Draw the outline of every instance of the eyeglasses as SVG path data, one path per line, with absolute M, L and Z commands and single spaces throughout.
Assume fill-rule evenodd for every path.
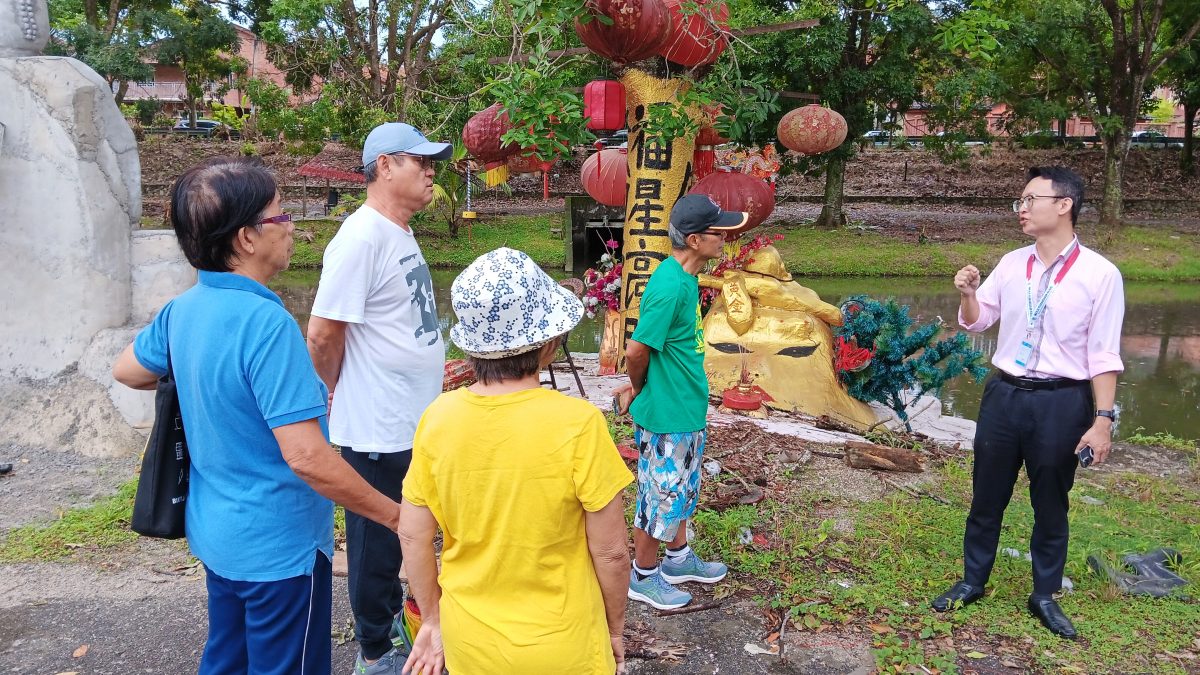
M 292 221 L 292 215 L 287 213 L 282 213 L 272 217 L 265 218 L 257 222 L 256 225 L 262 225 L 272 223 L 286 223 Z
M 1021 208 L 1031 208 L 1032 202 L 1036 199 L 1041 198 L 1058 199 L 1071 198 L 1066 196 L 1046 195 L 1027 195 L 1012 201 L 1012 208 L 1014 212 L 1020 212 Z
M 397 156 L 400 156 L 408 158 L 418 163 L 423 171 L 426 171 L 434 168 L 435 166 L 433 157 L 427 156 L 414 155 L 405 153 L 393 153 Z

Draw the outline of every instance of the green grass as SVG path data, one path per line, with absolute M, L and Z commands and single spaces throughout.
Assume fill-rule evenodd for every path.
M 1060 599 L 1064 611 L 1073 618 L 1084 639 L 1074 643 L 1055 638 L 1023 609 L 1031 586 L 1029 562 L 999 554 L 985 600 L 949 615 L 934 615 L 927 603 L 961 576 L 962 534 L 970 496 L 970 459 L 954 459 L 939 469 L 940 484 L 926 489 L 949 500 L 950 506 L 901 494 L 862 504 L 808 494 L 787 503 L 769 503 L 696 514 L 698 551 L 727 561 L 741 578 L 766 591 L 761 599 L 781 611 L 791 611 L 797 623 L 814 630 L 824 624 L 877 625 L 876 656 L 880 667 L 896 666 L 898 661 L 930 664 L 947 657 L 945 637 L 950 639 L 959 656 L 1010 658 L 1042 671 L 1103 672 L 1184 672 L 1185 662 L 1163 656 L 1166 652 L 1194 651 L 1200 625 L 1200 603 L 1179 598 L 1155 599 L 1120 596 L 1086 567 L 1086 555 L 1099 552 L 1116 561 L 1122 553 L 1169 546 L 1182 552 L 1184 578 L 1200 579 L 1200 489 L 1193 483 L 1123 473 L 1092 478 L 1082 471 L 1073 494 L 1071 538 L 1066 574 L 1075 582 L 1075 591 Z M 1008 508 L 999 546 L 1027 551 L 1033 520 L 1024 479 Z M 766 550 L 740 544 L 735 533 L 743 526 L 768 535 L 773 545 Z M 813 512 L 828 512 L 838 508 L 855 523 L 851 534 L 834 527 L 832 521 Z M 1095 507 L 1078 499 L 1085 494 L 1105 501 Z M 848 589 L 835 580 L 849 581 Z
M 1145 433 L 1144 427 L 1138 427 L 1133 434 L 1125 438 L 1124 441 L 1131 444 L 1157 446 L 1192 453 L 1200 453 L 1200 441 L 1180 438 L 1166 432 Z
M 551 233 L 551 228 L 561 228 L 561 215 L 546 215 L 489 217 L 474 223 L 469 234 L 465 225 L 457 237 L 450 237 L 444 225 L 430 221 L 418 223 L 414 229 L 426 261 L 433 267 L 465 267 L 481 254 L 503 246 L 523 251 L 544 267 L 561 267 L 564 261 L 564 243 L 561 237 Z M 315 219 L 298 222 L 296 229 L 313 233 L 313 241 L 309 242 L 298 236 L 291 263 L 292 269 L 320 267 L 324 250 L 341 224 L 336 220 Z
M 121 486 L 117 493 L 88 506 L 75 508 L 65 512 L 55 521 L 47 525 L 29 524 L 12 530 L 0 546 L 0 562 L 41 561 L 62 558 L 81 548 L 110 548 L 134 540 L 138 536 L 128 528 L 138 479 L 133 478 Z
M 800 275 L 857 277 L 864 276 L 949 277 L 969 263 L 990 270 L 1004 254 L 1029 242 L 1019 235 L 998 243 L 949 242 L 917 244 L 898 240 L 873 231 L 853 228 L 826 230 L 804 225 L 773 225 L 761 228 L 761 233 L 782 233 L 786 237 L 776 245 L 792 272 Z M 556 213 L 524 216 L 495 216 L 475 223 L 469 240 L 465 226 L 457 237 L 449 237 L 444 225 L 430 221 L 419 223 L 416 228 L 426 260 L 434 267 L 464 267 L 483 253 L 503 245 L 523 251 L 544 267 L 562 266 L 564 258 L 564 241 L 550 230 L 561 227 L 562 216 Z M 1103 251 L 1118 267 L 1127 281 L 1169 282 L 1200 281 L 1200 240 L 1175 234 L 1168 228 L 1127 226 L 1117 243 Z M 315 234 L 311 243 L 298 239 L 292 261 L 292 268 L 319 268 L 322 253 L 340 223 L 335 220 L 305 220 L 297 227 Z M 1184 300 L 1200 297 L 1200 288 L 1186 290 Z
M 982 269 L 991 269 L 1006 252 L 1028 244 L 1029 239 L 1017 236 L 998 243 L 951 242 L 918 244 L 898 241 L 880 233 L 852 228 L 829 230 L 802 225 L 776 226 L 761 228 L 764 233 L 782 233 L 786 237 L 776 245 L 792 272 L 804 275 L 835 276 L 919 276 L 952 277 L 963 265 L 972 264 Z M 1200 281 L 1200 244 L 1195 237 L 1175 235 L 1171 229 L 1127 226 L 1115 245 L 1101 251 L 1120 268 L 1124 279 L 1131 281 Z

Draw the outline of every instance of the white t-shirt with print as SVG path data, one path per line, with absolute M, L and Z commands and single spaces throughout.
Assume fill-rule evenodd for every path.
M 331 442 L 362 452 L 393 452 L 410 450 L 418 420 L 427 406 L 441 393 L 445 355 L 430 272 L 413 235 L 365 204 L 346 219 L 325 251 L 320 282 L 311 315 L 348 323 L 344 356 L 329 421 Z

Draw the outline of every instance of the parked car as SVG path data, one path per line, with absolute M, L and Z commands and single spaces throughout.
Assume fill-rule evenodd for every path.
M 628 140 L 628 132 L 625 128 L 614 132 L 609 136 L 598 139 L 605 148 L 611 148 L 626 147 Z
M 1131 135 L 1131 144 L 1136 145 L 1152 146 L 1171 147 L 1182 148 L 1183 142 L 1173 140 L 1160 131 L 1152 129 L 1147 130 L 1140 130 L 1134 131 Z
M 190 125 L 190 121 L 187 117 L 178 121 L 173 128 L 174 131 L 179 131 L 190 132 L 208 137 L 221 136 L 227 136 L 230 138 L 236 138 L 240 135 L 237 131 L 218 121 L 205 119 L 197 119 L 194 127 Z
M 892 135 L 891 131 L 883 130 L 870 130 L 863 134 L 861 138 L 865 142 L 869 142 L 877 144 L 886 143 L 890 142 Z

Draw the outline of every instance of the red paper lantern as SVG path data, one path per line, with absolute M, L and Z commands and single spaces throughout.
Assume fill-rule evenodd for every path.
M 671 16 L 662 0 L 587 0 L 584 11 L 594 17 L 585 24 L 576 19 L 575 29 L 582 42 L 594 52 L 620 64 L 639 61 L 656 55 L 671 29 Z M 596 16 L 604 16 L 611 20 L 610 25 L 600 21 Z
M 693 175 L 698 179 L 704 178 L 712 173 L 715 167 L 715 146 L 721 144 L 729 142 L 727 138 L 721 136 L 715 127 L 716 118 L 721 115 L 722 107 L 718 105 L 705 106 L 702 110 L 703 124 L 697 136 L 693 157 Z
M 628 158 L 625 150 L 613 148 L 600 151 L 587 158 L 581 169 L 581 182 L 586 192 L 599 203 L 611 206 L 625 206 L 628 180 Z
M 605 80 L 599 80 L 588 83 L 584 88 L 584 116 L 588 119 L 587 126 L 588 130 L 597 130 L 614 131 L 624 128 L 626 124 L 626 98 L 624 86 L 619 81 Z
M 693 14 L 685 16 L 681 10 L 682 0 L 664 0 L 671 14 L 672 26 L 663 48 L 657 52 L 674 63 L 692 67 L 714 63 L 728 45 L 727 36 L 729 13 L 725 0 L 696 0 L 700 10 Z
M 845 141 L 847 134 L 847 125 L 845 119 L 834 110 L 815 104 L 811 104 L 790 111 L 779 121 L 777 135 L 780 142 L 789 149 L 807 155 L 819 154 L 830 151 L 838 147 Z
M 540 173 L 542 162 L 535 153 L 536 148 L 529 148 L 509 156 L 506 161 L 510 174 L 516 174 L 518 175 Z
M 514 143 L 503 144 L 501 138 L 511 127 L 508 116 L 498 102 L 470 118 L 464 127 L 463 140 L 467 149 L 475 159 L 483 165 L 486 172 L 485 183 L 490 186 L 502 183 L 507 179 L 506 158 L 520 150 Z
M 696 139 L 696 145 L 702 145 L 713 146 L 731 142 L 728 138 L 721 136 L 715 126 L 717 118 L 723 115 L 723 106 L 717 104 L 709 106 L 704 106 L 702 110 L 703 122 Z
M 699 180 L 689 192 L 695 194 L 704 194 L 710 196 L 723 210 L 745 212 L 749 214 L 747 225 L 741 229 L 739 233 L 760 225 L 774 211 L 775 201 L 771 188 L 765 181 L 742 173 L 719 171 Z

